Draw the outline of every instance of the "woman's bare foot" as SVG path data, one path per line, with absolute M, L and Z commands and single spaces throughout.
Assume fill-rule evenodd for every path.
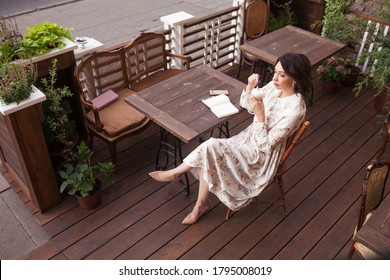
M 154 171 L 149 173 L 149 175 L 155 180 L 161 182 L 178 181 L 181 179 L 181 175 L 171 175 L 171 172 L 169 171 Z
M 194 224 L 203 216 L 207 213 L 210 207 L 210 205 L 208 201 L 203 205 L 198 207 L 195 206 L 194 208 L 186 217 L 182 222 L 183 225 L 189 225 Z

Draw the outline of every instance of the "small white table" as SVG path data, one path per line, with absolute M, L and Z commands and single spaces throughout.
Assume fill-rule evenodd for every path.
M 84 55 L 88 54 L 104 49 L 104 44 L 100 42 L 93 38 L 88 38 L 88 40 L 86 44 L 82 48 L 81 44 L 77 44 L 78 48 L 77 47 L 74 51 L 74 53 L 76 60 L 81 60 Z

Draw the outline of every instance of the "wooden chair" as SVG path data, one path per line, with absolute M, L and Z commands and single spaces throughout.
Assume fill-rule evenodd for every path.
M 245 12 L 244 13 L 244 21 L 243 34 L 239 43 L 242 44 L 247 40 L 251 40 L 262 36 L 267 33 L 268 25 L 268 20 L 270 9 L 270 0 L 265 1 L 261 0 L 253 0 L 246 6 L 247 1 L 244 1 Z M 241 51 L 239 66 L 237 73 L 237 79 L 239 78 L 242 64 L 244 62 L 251 65 L 251 72 L 253 73 L 256 66 L 261 67 L 261 69 L 265 69 L 266 63 L 250 54 L 243 51 Z
M 364 224 L 368 220 L 375 209 L 379 206 L 383 199 L 384 191 L 389 171 L 390 165 L 388 162 L 377 160 L 373 160 L 368 166 L 364 174 L 363 178 L 363 182 L 361 203 L 357 226 L 355 228 L 351 250 L 350 257 L 352 256 L 355 251 L 361 258 L 366 259 L 379 259 L 380 257 L 374 252 L 359 242 L 355 241 L 355 236 L 357 232 Z
M 149 123 L 149 119 L 145 116 L 129 106 L 124 100 L 128 95 L 128 91 L 121 90 L 127 86 L 124 80 L 120 55 L 118 52 L 104 51 L 95 54 L 82 61 L 82 62 L 76 69 L 75 75 L 79 90 L 81 103 L 85 111 L 85 121 L 87 129 L 89 133 L 89 146 L 91 146 L 93 141 L 93 137 L 96 136 L 107 143 L 113 163 L 117 165 L 117 158 L 116 145 L 119 141 L 136 133 L 141 131 Z M 99 110 L 92 104 L 92 100 L 111 88 L 119 95 L 119 99 L 105 108 Z
M 169 78 L 189 69 L 190 58 L 169 53 L 166 49 L 166 40 L 164 34 L 149 32 L 140 35 L 126 45 L 92 54 L 82 60 L 75 70 L 74 76 L 78 86 L 81 103 L 85 111 L 85 120 L 90 138 L 90 146 L 94 135 L 105 141 L 108 145 L 113 163 L 117 163 L 116 145 L 118 141 L 142 131 L 151 122 L 148 118 L 125 102 L 125 98 L 136 93 L 161 81 Z M 110 91 L 115 91 L 119 98 L 104 108 L 100 109 L 93 105 L 93 101 Z M 170 62 L 172 58 L 181 58 L 184 62 L 185 69 L 171 69 Z
M 286 214 L 285 200 L 285 196 L 282 177 L 286 170 L 284 165 L 289 156 L 294 148 L 301 138 L 311 123 L 308 121 L 304 121 L 299 129 L 287 139 L 287 145 L 286 143 L 287 148 L 284 152 L 281 159 L 276 173 L 273 179 L 268 183 L 267 187 L 271 185 L 277 180 L 279 187 L 279 196 L 276 200 L 266 201 L 259 201 L 256 196 L 254 203 L 260 204 L 267 203 L 273 204 L 277 203 L 281 205 L 283 209 L 283 213 Z M 231 210 L 228 208 L 226 215 L 226 220 L 228 220 L 230 216 Z

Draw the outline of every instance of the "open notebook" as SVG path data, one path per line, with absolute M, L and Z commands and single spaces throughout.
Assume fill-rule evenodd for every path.
M 205 99 L 202 100 L 203 103 L 211 109 L 211 110 L 218 118 L 222 118 L 230 115 L 238 113 L 239 111 L 231 102 L 228 96 L 224 94 L 223 94 Z

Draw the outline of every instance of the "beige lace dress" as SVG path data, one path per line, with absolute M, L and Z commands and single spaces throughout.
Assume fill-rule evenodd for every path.
M 265 123 L 258 122 L 255 115 L 252 124 L 238 134 L 227 139 L 211 138 L 201 144 L 184 159 L 185 163 L 194 168 L 190 171 L 198 179 L 201 174 L 208 184 L 210 192 L 214 193 L 226 206 L 235 211 L 246 206 L 256 196 L 261 192 L 273 177 L 275 173 L 282 154 L 285 148 L 286 139 L 297 129 L 304 120 L 306 109 L 305 103 L 301 94 L 297 94 L 279 99 L 280 91 L 276 89 L 272 81 L 261 89 L 252 89 L 263 96 L 266 119 Z M 249 96 L 244 90 L 241 96 L 240 105 L 250 111 Z

